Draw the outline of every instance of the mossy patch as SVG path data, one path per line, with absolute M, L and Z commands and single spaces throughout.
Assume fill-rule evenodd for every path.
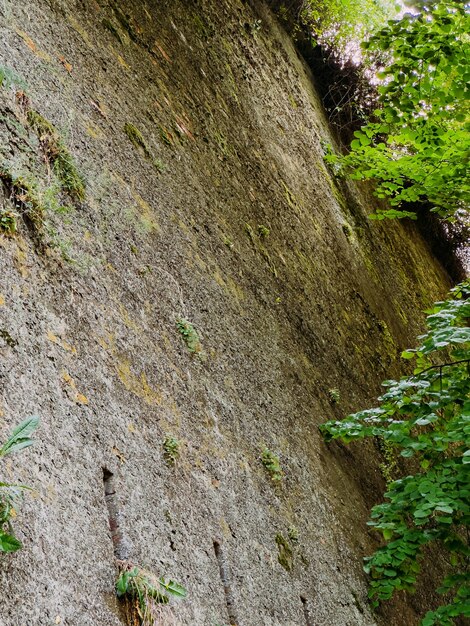
M 261 225 L 258 228 L 257 234 L 253 228 L 247 221 L 244 226 L 247 234 L 250 240 L 254 247 L 257 251 L 263 258 L 266 262 L 270 270 L 275 277 L 279 276 L 278 275 L 275 263 L 272 259 L 270 254 L 265 246 L 262 242 L 262 239 L 265 239 L 269 231 L 267 228 Z M 261 229 L 265 229 L 264 231 Z
M 278 549 L 278 561 L 280 564 L 286 571 L 291 572 L 293 568 L 293 553 L 290 545 L 288 541 L 280 533 L 276 535 L 275 539 Z
M 161 160 L 153 155 L 142 133 L 137 127 L 130 123 L 126 123 L 123 130 L 135 148 L 141 151 L 146 159 L 152 163 L 156 170 L 160 173 L 164 171 L 165 166 Z
M 41 240 L 44 226 L 44 207 L 41 202 L 34 184 L 24 178 L 19 177 L 15 178 L 10 172 L 0 169 L 0 177 L 7 195 L 11 200 L 18 213 L 6 210 L 1 212 L 5 217 L 5 224 L 2 224 L 2 230 L 7 234 L 12 235 L 16 233 L 17 227 L 17 218 L 20 213 L 21 215 L 37 241 Z
M 137 149 L 141 149 L 147 159 L 151 160 L 152 156 L 147 144 L 142 133 L 134 125 L 130 123 L 126 123 L 124 126 L 124 131 L 127 136 L 131 142 Z
M 105 17 L 102 21 L 102 23 L 103 27 L 109 31 L 122 45 L 124 43 L 120 33 L 119 31 L 114 25 L 111 21 L 106 18 Z

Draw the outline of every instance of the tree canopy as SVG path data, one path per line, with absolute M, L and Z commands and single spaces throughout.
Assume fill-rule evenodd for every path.
M 470 68 L 468 50 L 470 39 L 470 5 L 456 0 L 441 0 L 420 6 L 418 14 L 407 13 L 399 21 L 390 21 L 363 45 L 363 49 L 377 67 L 379 106 L 368 123 L 356 132 L 349 155 L 339 159 L 333 155 L 328 156 L 329 160 L 338 163 L 356 179 L 373 179 L 376 183 L 376 194 L 381 198 L 388 198 L 391 207 L 377 211 L 375 217 L 381 219 L 388 217 L 415 217 L 412 204 L 424 203 L 444 218 L 453 219 L 470 206 L 469 160 L 470 152 L 470 131 L 469 98 Z

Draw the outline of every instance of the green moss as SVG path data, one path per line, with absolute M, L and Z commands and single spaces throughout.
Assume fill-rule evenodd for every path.
M 71 198 L 79 201 L 83 201 L 85 197 L 85 186 L 84 181 L 76 166 L 73 158 L 64 143 L 58 131 L 53 124 L 35 110 L 29 110 L 27 116 L 28 122 L 30 126 L 37 135 L 39 140 L 47 162 L 51 163 L 55 174 L 60 182 L 62 190 L 67 193 Z
M 201 38 L 205 40 L 209 39 L 214 33 L 214 29 L 207 21 L 203 20 L 199 13 L 195 13 L 192 18 L 195 29 L 194 29 L 197 34 Z
M 107 29 L 122 45 L 124 43 L 120 34 L 117 28 L 113 25 L 111 21 L 105 18 L 102 21 L 102 23 L 103 27 Z
M 293 95 L 291 94 L 289 94 L 289 100 L 292 107 L 292 108 L 296 109 L 298 106 L 298 105 Z
M 247 221 L 244 225 L 245 230 L 249 237 L 251 242 L 260 255 L 263 257 L 274 276 L 277 277 L 277 270 L 275 265 L 268 251 L 260 240 L 266 236 L 266 231 L 269 235 L 269 229 L 261 225 L 258 228 L 258 236 L 255 232 L 253 228 Z M 265 229 L 264 231 L 261 229 Z
M 270 233 L 270 229 L 264 225 L 260 224 L 259 226 L 258 224 L 258 233 L 260 238 L 262 238 L 267 237 Z
M 127 136 L 131 142 L 137 149 L 141 149 L 144 153 L 145 157 L 150 160 L 152 157 L 151 153 L 144 138 L 142 134 L 134 125 L 130 123 L 126 123 L 124 126 L 124 131 Z
M 138 44 L 142 44 L 142 41 L 135 28 L 131 21 L 131 17 L 123 12 L 117 4 L 116 2 L 112 2 L 112 9 L 117 20 L 124 31 L 128 33 L 129 36 L 133 42 Z
M 157 171 L 160 173 L 164 172 L 166 168 L 165 164 L 158 158 L 154 158 L 152 161 L 152 163 Z
M 278 548 L 278 561 L 283 568 L 288 572 L 292 571 L 293 565 L 293 553 L 288 541 L 284 538 L 282 534 L 277 534 L 275 538 L 276 543 Z
M 261 455 L 261 461 L 263 465 L 273 481 L 278 482 L 282 481 L 284 473 L 280 464 L 280 460 L 278 456 L 266 447 L 263 447 Z

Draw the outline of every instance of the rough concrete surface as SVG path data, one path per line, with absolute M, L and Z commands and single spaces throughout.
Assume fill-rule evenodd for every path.
M 322 160 L 325 142 L 333 142 L 311 76 L 273 15 L 261 3 L 253 8 L 239 0 L 1 0 L 0 5 L 0 64 L 6 77 L 0 90 L 2 205 L 18 212 L 18 234 L 0 237 L 0 374 L 1 378 L 0 433 L 3 439 L 14 424 L 34 413 L 41 417 L 35 446 L 3 462 L 1 477 L 32 485 L 14 523 L 25 549 L 0 558 L 0 623 L 5 626 L 113 626 L 124 623 L 114 592 L 116 571 L 102 471 L 112 472 L 116 497 L 109 510 L 119 517 L 122 555 L 160 575 L 171 577 L 188 587 L 188 599 L 174 605 L 173 613 L 182 625 L 223 626 L 236 619 L 238 626 L 405 626 L 418 623 L 421 598 L 399 599 L 374 616 L 368 607 L 361 561 L 380 539 L 365 529 L 369 510 L 384 486 L 374 445 L 325 446 L 316 427 L 325 420 L 369 405 L 379 393 L 380 380 L 400 373 L 398 354 L 413 341 L 423 322 L 422 309 L 447 291 L 448 279 L 411 224 L 367 221 L 372 198 L 332 176 Z M 48 120 L 86 181 L 84 200 L 60 182 L 54 165 L 57 154 L 31 120 L 30 110 Z M 259 459 L 264 445 L 279 456 L 285 478 L 275 483 Z M 180 317 L 191 322 L 200 338 L 192 354 L 175 324 Z M 174 466 L 165 461 L 162 443 L 166 436 L 180 441 L 180 454 Z M 340 402 L 332 403 L 328 390 L 339 389 Z M 31 194 L 39 206 L 31 213 Z

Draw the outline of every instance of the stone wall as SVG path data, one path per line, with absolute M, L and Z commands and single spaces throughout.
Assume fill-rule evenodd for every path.
M 0 64 L 4 78 L 0 91 L 2 206 L 17 213 L 18 231 L 13 237 L 0 236 L 0 374 L 1 378 L 0 431 L 3 438 L 13 425 L 32 413 L 41 416 L 36 445 L 2 464 L 2 477 L 32 485 L 14 524 L 25 549 L 0 559 L 0 624 L 7 626 L 114 626 L 124 621 L 113 590 L 116 576 L 114 553 L 180 582 L 188 588 L 188 599 L 171 610 L 182 625 L 221 626 L 235 620 L 238 626 L 359 626 L 416 624 L 420 597 L 373 616 L 368 606 L 361 561 L 378 543 L 365 527 L 370 506 L 379 499 L 383 483 L 374 446 L 325 446 L 316 427 L 325 420 L 369 405 L 379 393 L 380 380 L 400 373 L 399 352 L 412 343 L 423 322 L 422 309 L 447 292 L 448 280 L 411 224 L 369 222 L 372 198 L 333 176 L 323 163 L 325 144 L 333 142 L 310 74 L 273 15 L 261 5 L 255 10 L 239 0 L 25 0 L 0 2 Z M 260 460 L 263 446 L 279 456 L 284 479 L 275 482 Z M 167 436 L 179 440 L 179 457 L 174 465 L 166 461 L 162 443 Z M 176 323 L 183 318 L 193 325 L 191 352 Z M 74 166 L 86 181 L 84 198 L 79 185 Z M 340 391 L 335 403 L 330 390 Z

